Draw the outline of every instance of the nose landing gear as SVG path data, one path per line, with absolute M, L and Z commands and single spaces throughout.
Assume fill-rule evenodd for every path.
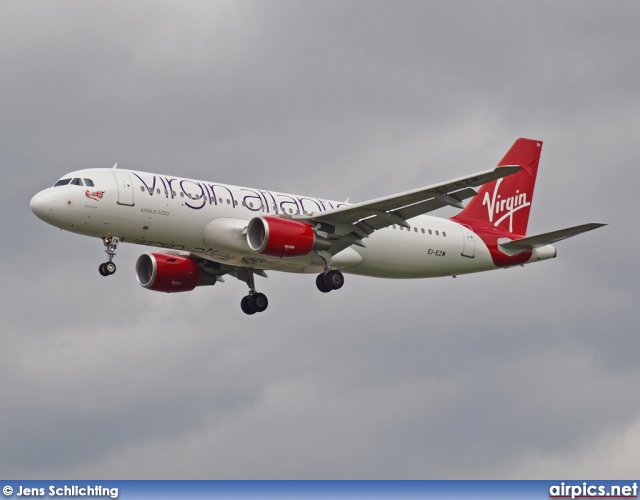
M 99 273 L 103 276 L 108 276 L 114 274 L 116 271 L 116 266 L 113 259 L 116 254 L 117 245 L 121 242 L 120 238 L 114 236 L 112 237 L 104 237 L 103 242 L 106 248 L 105 252 L 107 253 L 108 257 L 108 261 L 104 263 L 99 265 Z
M 108 276 L 115 273 L 116 269 L 116 265 L 112 262 L 108 262 L 106 263 L 100 264 L 99 269 L 99 273 L 103 276 Z

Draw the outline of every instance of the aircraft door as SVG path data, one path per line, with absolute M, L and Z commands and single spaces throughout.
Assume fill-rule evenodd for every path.
M 115 170 L 113 172 L 118 188 L 118 204 L 128 206 L 134 206 L 133 191 L 130 175 L 126 172 Z
M 469 228 L 465 226 L 461 225 L 459 227 L 461 228 L 463 240 L 463 245 L 462 256 L 474 258 L 475 254 L 475 235 L 473 231 Z

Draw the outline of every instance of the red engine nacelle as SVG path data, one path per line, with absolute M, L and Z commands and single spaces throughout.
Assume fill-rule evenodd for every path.
M 313 250 L 327 250 L 330 246 L 330 242 L 326 239 L 316 235 L 312 226 L 306 223 L 277 217 L 265 216 L 252 219 L 247 228 L 247 241 L 250 248 L 259 253 L 276 257 L 294 257 L 307 255 Z
M 196 262 L 190 258 L 174 255 L 158 253 L 148 253 L 140 256 L 137 261 L 136 266 L 136 276 L 140 285 L 151 290 L 170 293 L 177 292 L 191 291 L 197 286 L 200 279 L 200 270 Z

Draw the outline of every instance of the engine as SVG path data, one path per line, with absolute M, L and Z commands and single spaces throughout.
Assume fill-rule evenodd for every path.
M 306 223 L 277 217 L 264 216 L 252 219 L 249 223 L 246 234 L 249 247 L 258 253 L 276 257 L 294 257 L 307 255 L 313 250 L 326 250 L 330 248 L 330 243 L 327 239 L 317 235 L 311 225 Z
M 140 256 L 136 263 L 136 275 L 138 283 L 145 288 L 156 291 L 171 293 L 178 292 L 191 291 L 199 284 L 200 278 L 200 270 L 196 262 L 190 258 L 176 255 L 157 253 L 148 253 Z

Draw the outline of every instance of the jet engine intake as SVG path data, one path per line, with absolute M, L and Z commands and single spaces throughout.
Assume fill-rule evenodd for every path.
M 315 250 L 328 250 L 331 245 L 329 240 L 316 234 L 313 227 L 308 223 L 270 216 L 254 217 L 249 223 L 246 234 L 249 247 L 254 251 L 265 255 L 277 257 L 293 257 L 304 256 Z

